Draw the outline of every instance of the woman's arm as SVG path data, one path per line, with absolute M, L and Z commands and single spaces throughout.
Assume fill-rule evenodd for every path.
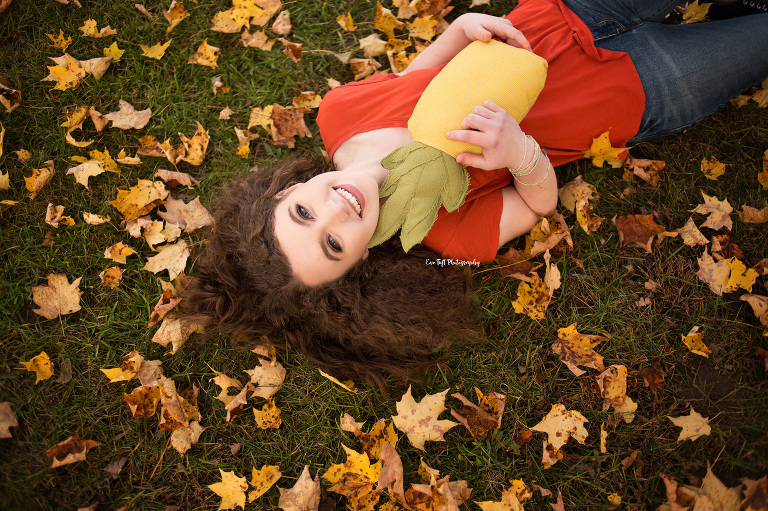
M 478 13 L 468 13 L 459 17 L 429 46 L 415 57 L 405 71 L 399 74 L 405 74 L 415 70 L 432 68 L 446 63 L 473 41 L 477 40 L 487 42 L 493 37 L 497 37 L 508 44 L 531 51 L 531 46 L 521 32 L 515 28 L 509 20 Z
M 462 121 L 461 130 L 447 131 L 446 138 L 465 142 L 482 147 L 482 154 L 462 153 L 455 158 L 459 163 L 486 170 L 493 170 L 507 167 L 513 170 L 525 169 L 515 175 L 515 187 L 517 195 L 534 215 L 547 216 L 554 212 L 558 201 L 556 177 L 548 159 L 530 137 L 526 142 L 526 137 L 515 120 L 504 110 L 493 103 L 487 101 L 477 108 Z

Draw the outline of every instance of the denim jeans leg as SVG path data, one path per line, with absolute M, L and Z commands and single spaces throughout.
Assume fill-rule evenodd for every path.
M 757 14 L 726 20 L 685 25 L 665 25 L 657 23 L 645 23 L 631 30 L 600 41 L 598 46 L 611 50 L 627 52 L 635 65 L 646 95 L 646 107 L 638 133 L 629 143 L 635 143 L 677 132 L 690 127 L 724 106 L 728 100 L 753 85 L 768 77 L 768 14 Z
M 605 38 L 611 37 L 649 21 L 658 22 L 665 18 L 667 14 L 683 0 L 563 0 L 564 4 L 578 16 L 585 23 L 592 33 L 594 40 L 598 42 Z

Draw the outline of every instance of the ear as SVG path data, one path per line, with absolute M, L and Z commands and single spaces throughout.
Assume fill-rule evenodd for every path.
M 275 199 L 279 200 L 281 199 L 295 189 L 300 183 L 297 183 L 276 193 L 274 197 Z
M 366 249 L 362 257 L 363 262 L 364 261 L 367 260 L 367 259 L 369 255 L 369 249 L 366 248 Z

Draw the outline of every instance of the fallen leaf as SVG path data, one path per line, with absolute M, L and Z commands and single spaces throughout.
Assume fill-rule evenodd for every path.
M 365 59 L 371 59 L 385 54 L 387 42 L 381 39 L 378 34 L 374 33 L 358 41 L 360 50 L 361 48 L 364 52 Z
M 531 489 L 520 479 L 517 480 L 511 480 L 511 486 L 507 489 L 502 491 L 501 499 L 499 502 L 491 501 L 475 502 L 484 511 L 523 511 L 523 503 L 531 499 L 533 494 Z
M 382 31 L 386 34 L 388 39 L 394 39 L 395 37 L 394 30 L 402 30 L 406 23 L 401 22 L 394 16 L 390 10 L 383 7 L 379 1 L 377 1 L 377 5 L 374 23 L 374 29 Z
M 354 75 L 354 80 L 356 81 L 371 75 L 381 68 L 381 64 L 373 58 L 361 59 L 356 58 L 354 59 L 349 59 L 348 63 L 351 71 Z
M 145 127 L 151 117 L 152 113 L 150 108 L 137 112 L 131 104 L 121 99 L 119 102 L 119 110 L 103 115 L 104 119 L 112 122 L 112 127 L 125 130 L 130 129 L 140 129 Z
M 499 267 L 502 277 L 512 277 L 528 281 L 530 280 L 530 274 L 541 265 L 529 261 L 524 252 L 511 247 L 505 254 L 498 255 L 495 260 Z
M 742 508 L 745 511 L 762 511 L 768 508 L 768 477 L 764 476 L 758 480 L 753 480 L 746 478 L 742 478 L 742 484 L 745 496 L 742 504 Z
M 342 444 L 347 457 L 344 464 L 332 464 L 322 477 L 333 485 L 328 490 L 347 496 L 359 498 L 372 492 L 374 484 L 378 481 L 382 466 L 381 460 L 371 464 L 367 455 L 363 453 L 358 453 Z
M 303 116 L 306 110 L 302 109 L 290 109 L 274 104 L 272 109 L 271 118 L 271 131 L 275 145 L 284 145 L 290 148 L 295 147 L 295 137 L 312 137 L 304 121 Z
M 117 197 L 108 203 L 114 206 L 126 221 L 134 220 L 148 213 L 157 206 L 162 203 L 169 193 L 162 181 L 151 181 L 143 179 L 139 179 L 136 185 L 127 190 L 122 190 L 118 189 Z
M 190 140 L 183 134 L 179 132 L 179 136 L 186 151 L 186 156 L 180 159 L 194 165 L 202 165 L 209 141 L 209 136 L 207 132 L 199 122 L 197 122 L 197 130 Z
M 574 247 L 572 238 L 570 233 L 571 229 L 568 227 L 562 214 L 556 213 L 550 217 L 543 218 L 531 229 L 530 233 L 526 236 L 524 253 L 531 257 L 546 252 L 548 249 L 554 257 L 558 258 L 572 251 Z
M 678 229 L 677 231 L 683 239 L 684 243 L 688 246 L 706 245 L 709 242 L 696 226 L 692 217 L 691 217 L 682 228 Z
M 563 500 L 562 493 L 559 489 L 558 492 L 558 496 L 557 500 L 555 504 L 550 504 L 554 511 L 565 511 L 564 503 Z
M 46 214 L 44 220 L 46 224 L 50 225 L 55 228 L 59 228 L 59 222 L 65 225 L 74 225 L 74 221 L 71 217 L 67 216 L 63 216 L 64 206 L 55 206 L 51 203 L 49 203 L 46 210 Z
M 130 394 L 124 394 L 124 400 L 128 405 L 134 418 L 149 418 L 155 415 L 157 407 L 160 403 L 161 397 L 159 386 L 155 383 L 154 385 L 143 385 L 134 389 Z
M 158 211 L 159 216 L 165 220 L 179 225 L 185 232 L 191 232 L 202 227 L 213 225 L 214 220 L 212 216 L 204 206 L 200 202 L 198 196 L 187 204 L 183 200 L 170 198 L 164 203 L 165 211 Z
M 745 301 L 751 306 L 755 315 L 763 326 L 765 330 L 764 332 L 764 336 L 768 336 L 768 297 L 750 294 L 745 294 L 740 296 L 740 300 Z
M 635 417 L 634 413 L 637 409 L 638 405 L 629 396 L 625 396 L 623 404 L 619 405 L 614 405 L 614 415 L 624 420 L 625 423 L 632 423 Z
M 705 19 L 711 4 L 709 3 L 700 3 L 699 0 L 695 0 L 694 2 L 689 3 L 683 14 L 683 24 L 687 24 L 699 22 Z
M 551 300 L 550 290 L 544 282 L 538 276 L 532 275 L 530 284 L 526 282 L 520 282 L 517 291 L 518 296 L 516 300 L 511 303 L 516 313 L 528 315 L 531 319 L 538 320 L 546 319 L 545 312 Z
M 128 456 L 123 456 L 119 458 L 119 459 L 109 463 L 104 470 L 106 472 L 111 476 L 113 480 L 117 479 L 128 459 Z
M 160 327 L 153 336 L 152 341 L 157 343 L 166 348 L 169 343 L 172 345 L 171 353 L 176 353 L 191 334 L 196 332 L 201 333 L 204 331 L 203 325 L 191 322 L 187 319 L 172 315 L 168 315 L 164 318 Z
M 89 178 L 102 174 L 104 170 L 101 162 L 94 160 L 89 160 L 79 165 L 72 167 L 67 170 L 66 175 L 74 175 L 76 182 L 82 185 L 89 190 L 88 181 Z
M 86 453 L 91 449 L 102 444 L 92 440 L 82 440 L 76 433 L 65 440 L 57 444 L 45 452 L 46 456 L 52 459 L 52 463 L 51 468 L 55 468 L 60 466 L 86 460 Z
M 67 357 L 61 364 L 59 377 L 57 378 L 57 382 L 61 384 L 68 383 L 72 378 L 72 373 L 71 360 Z
M 651 246 L 655 236 L 666 232 L 665 228 L 654 221 L 653 215 L 648 214 L 646 215 L 627 215 L 620 217 L 615 217 L 611 220 L 618 229 L 621 247 L 634 243 L 644 248 L 649 253 L 651 253 Z
M 283 53 L 290 58 L 293 62 L 298 63 L 301 59 L 303 54 L 302 49 L 303 45 L 298 43 L 294 43 L 282 37 L 278 39 L 284 47 Z
M 681 335 L 682 340 L 691 352 L 707 358 L 711 355 L 712 351 L 703 343 L 704 336 L 704 332 L 699 332 L 700 326 L 693 326 L 687 335 Z
M 9 113 L 18 107 L 21 103 L 22 99 L 20 91 L 10 88 L 0 80 L 0 102 L 5 108 L 7 113 Z
M 660 173 L 664 168 L 666 164 L 664 161 L 645 159 L 638 159 L 628 155 L 624 163 L 624 170 L 631 171 L 633 175 L 637 176 L 644 181 L 649 183 L 652 187 L 657 187 Z
M 301 475 L 293 487 L 288 489 L 278 487 L 280 494 L 278 505 L 283 511 L 315 511 L 319 508 L 321 490 L 319 477 L 316 475 L 314 480 L 310 477 L 309 468 L 306 464 Z
M 61 315 L 70 314 L 79 311 L 81 308 L 79 303 L 82 293 L 79 289 L 79 284 L 82 277 L 79 277 L 70 284 L 67 277 L 63 274 L 52 274 L 47 277 L 49 283 L 44 286 L 37 286 L 32 288 L 33 300 L 40 308 L 32 311 L 48 319 L 53 319 Z
M 552 349 L 559 357 L 561 361 L 577 376 L 580 376 L 586 372 L 578 367 L 579 365 L 603 371 L 605 368 L 603 364 L 603 357 L 592 349 L 602 342 L 609 339 L 603 336 L 580 334 L 576 329 L 576 323 L 573 324 L 565 328 L 558 329 L 558 341 L 553 342 Z
M 600 431 L 600 445 L 599 449 L 602 454 L 606 453 L 607 451 L 607 441 L 608 433 L 604 428 L 604 424 L 601 424 Z
M 202 427 L 197 421 L 191 421 L 188 426 L 184 426 L 174 429 L 171 434 L 170 443 L 179 454 L 184 455 L 191 447 L 197 443 L 201 434 L 206 428 Z
M 288 10 L 283 10 L 277 17 L 270 30 L 274 33 L 279 35 L 286 36 L 290 34 L 292 27 L 290 19 L 290 14 Z
M 665 373 L 660 367 L 658 361 L 650 367 L 645 367 L 640 370 L 643 377 L 646 388 L 647 386 L 652 392 L 656 392 L 661 389 L 661 385 L 664 381 Z
M 262 29 L 261 31 L 257 31 L 252 34 L 245 30 L 241 35 L 241 40 L 244 47 L 255 47 L 263 51 L 270 51 L 277 39 L 270 39 Z
M 620 168 L 623 164 L 623 160 L 618 156 L 629 148 L 628 147 L 616 148 L 611 147 L 609 136 L 610 130 L 594 138 L 590 149 L 584 152 L 584 157 L 591 159 L 594 166 L 602 168 L 605 161 L 613 168 Z
M 29 177 L 24 177 L 26 189 L 31 192 L 29 196 L 33 200 L 42 189 L 51 179 L 55 173 L 53 160 L 47 160 L 45 163 L 47 167 L 39 169 L 33 169 L 33 174 Z
M 109 26 L 104 27 L 100 30 L 97 29 L 97 23 L 94 19 L 89 19 L 84 22 L 83 26 L 77 28 L 86 36 L 97 38 L 100 38 L 112 35 L 116 35 L 117 31 L 113 29 Z
M 336 17 L 336 21 L 341 27 L 344 31 L 349 32 L 353 31 L 357 28 L 355 24 L 349 11 L 346 15 L 343 14 Z
M 63 30 L 60 30 L 59 36 L 54 36 L 50 34 L 45 35 L 50 38 L 52 42 L 52 46 L 61 49 L 64 53 L 67 48 L 72 42 L 71 37 L 64 38 Z
M 705 435 L 709 435 L 711 431 L 708 420 L 698 413 L 691 407 L 689 415 L 677 417 L 666 416 L 674 425 L 682 428 L 677 441 L 680 442 L 688 439 L 693 440 Z
M 732 221 L 729 214 L 734 210 L 727 199 L 720 201 L 714 196 L 708 196 L 702 191 L 702 195 L 704 199 L 704 204 L 699 205 L 690 212 L 699 213 L 709 215 L 704 223 L 699 227 L 708 227 L 714 230 L 718 230 L 724 227 L 730 231 L 732 228 Z
M 274 403 L 275 402 L 269 397 L 260 410 L 255 408 L 253 409 L 256 423 L 259 428 L 264 429 L 277 429 L 281 426 L 281 421 L 280 417 L 281 411 Z
M 105 258 L 113 260 L 118 263 L 125 264 L 127 257 L 136 253 L 132 248 L 128 246 L 123 244 L 121 241 L 111 246 L 106 249 L 104 255 Z
M 423 451 L 425 441 L 444 441 L 443 434 L 458 424 L 449 420 L 438 420 L 438 416 L 446 409 L 444 403 L 448 389 L 436 394 L 427 395 L 418 403 L 413 399 L 410 385 L 408 391 L 396 404 L 398 415 L 392 417 L 396 427 L 406 435 L 413 446 Z
M 245 508 L 246 498 L 246 492 L 248 485 L 246 478 L 237 476 L 234 471 L 227 472 L 219 468 L 222 481 L 208 486 L 208 488 L 222 499 L 218 509 L 221 510 L 231 510 L 237 507 Z
M 436 28 L 439 22 L 431 16 L 422 16 L 417 18 L 412 22 L 406 24 L 406 29 L 408 30 L 410 37 L 421 39 L 425 41 L 431 41 L 436 34 Z
M 164 44 L 158 43 L 152 46 L 147 46 L 140 44 L 139 45 L 143 51 L 142 56 L 159 60 L 164 56 L 165 52 L 172 41 L 172 39 L 167 40 Z
M 603 411 L 608 410 L 610 406 L 622 405 L 626 397 L 627 387 L 627 368 L 623 365 L 612 365 L 596 377 L 596 380 L 599 391 L 599 395 L 605 399 L 603 406 Z
M 562 404 L 558 403 L 553 405 L 549 413 L 545 416 L 543 420 L 530 429 L 536 431 L 543 432 L 548 434 L 548 441 L 557 451 L 572 437 L 582 445 L 589 434 L 582 424 L 589 422 L 582 414 L 577 411 L 568 411 Z
M 768 222 L 768 206 L 763 208 L 759 210 L 746 205 L 742 205 L 742 211 L 737 211 L 742 222 L 747 223 L 764 223 Z
M 120 284 L 124 270 L 118 267 L 111 267 L 104 271 L 100 272 L 99 276 L 101 280 L 103 286 L 112 288 L 116 287 Z
M 190 56 L 188 63 L 193 64 L 197 64 L 209 67 L 213 69 L 217 68 L 217 63 L 218 55 L 215 53 L 219 51 L 219 48 L 207 44 L 207 39 L 205 39 L 194 54 Z
M 162 11 L 170 26 L 166 29 L 166 34 L 170 33 L 181 21 L 190 15 L 185 9 L 182 3 L 173 0 L 167 11 Z
M 117 42 L 113 42 L 109 47 L 103 49 L 104 56 L 111 58 L 113 62 L 117 62 L 121 61 L 122 57 L 126 50 L 122 50 L 118 47 Z
M 263 359 L 259 359 L 260 365 L 253 369 L 243 371 L 250 375 L 250 382 L 257 386 L 253 395 L 267 399 L 272 397 L 281 387 L 285 377 L 286 371 L 282 365 L 277 361 L 271 362 Z
M 257 470 L 253 466 L 252 473 L 252 478 L 250 484 L 254 489 L 248 493 L 248 502 L 252 502 L 261 496 L 279 480 L 282 475 L 277 465 L 263 465 L 261 469 Z
M 712 180 L 717 180 L 717 178 L 724 174 L 726 165 L 720 162 L 714 157 L 710 159 L 702 159 L 700 168 L 706 178 Z
M 54 369 L 53 364 L 47 354 L 43 351 L 38 355 L 27 361 L 22 361 L 21 364 L 25 367 L 27 371 L 36 373 L 36 378 L 35 385 L 40 381 L 46 380 L 52 377 L 54 373 Z
M 450 395 L 462 402 L 463 406 L 460 414 L 451 409 L 451 415 L 467 428 L 473 438 L 484 440 L 491 431 L 499 429 L 506 399 L 506 396 L 493 392 L 485 395 L 475 386 L 475 391 L 478 397 L 480 406 L 475 405 L 459 393 L 454 393 Z

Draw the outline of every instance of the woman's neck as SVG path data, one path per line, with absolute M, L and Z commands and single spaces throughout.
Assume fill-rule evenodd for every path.
M 362 171 L 371 175 L 377 182 L 381 186 L 386 178 L 388 171 L 382 167 L 380 163 L 383 158 L 396 149 L 414 141 L 406 128 L 383 128 L 367 132 L 355 134 L 340 145 L 334 154 L 333 161 L 339 171 L 351 170 Z

